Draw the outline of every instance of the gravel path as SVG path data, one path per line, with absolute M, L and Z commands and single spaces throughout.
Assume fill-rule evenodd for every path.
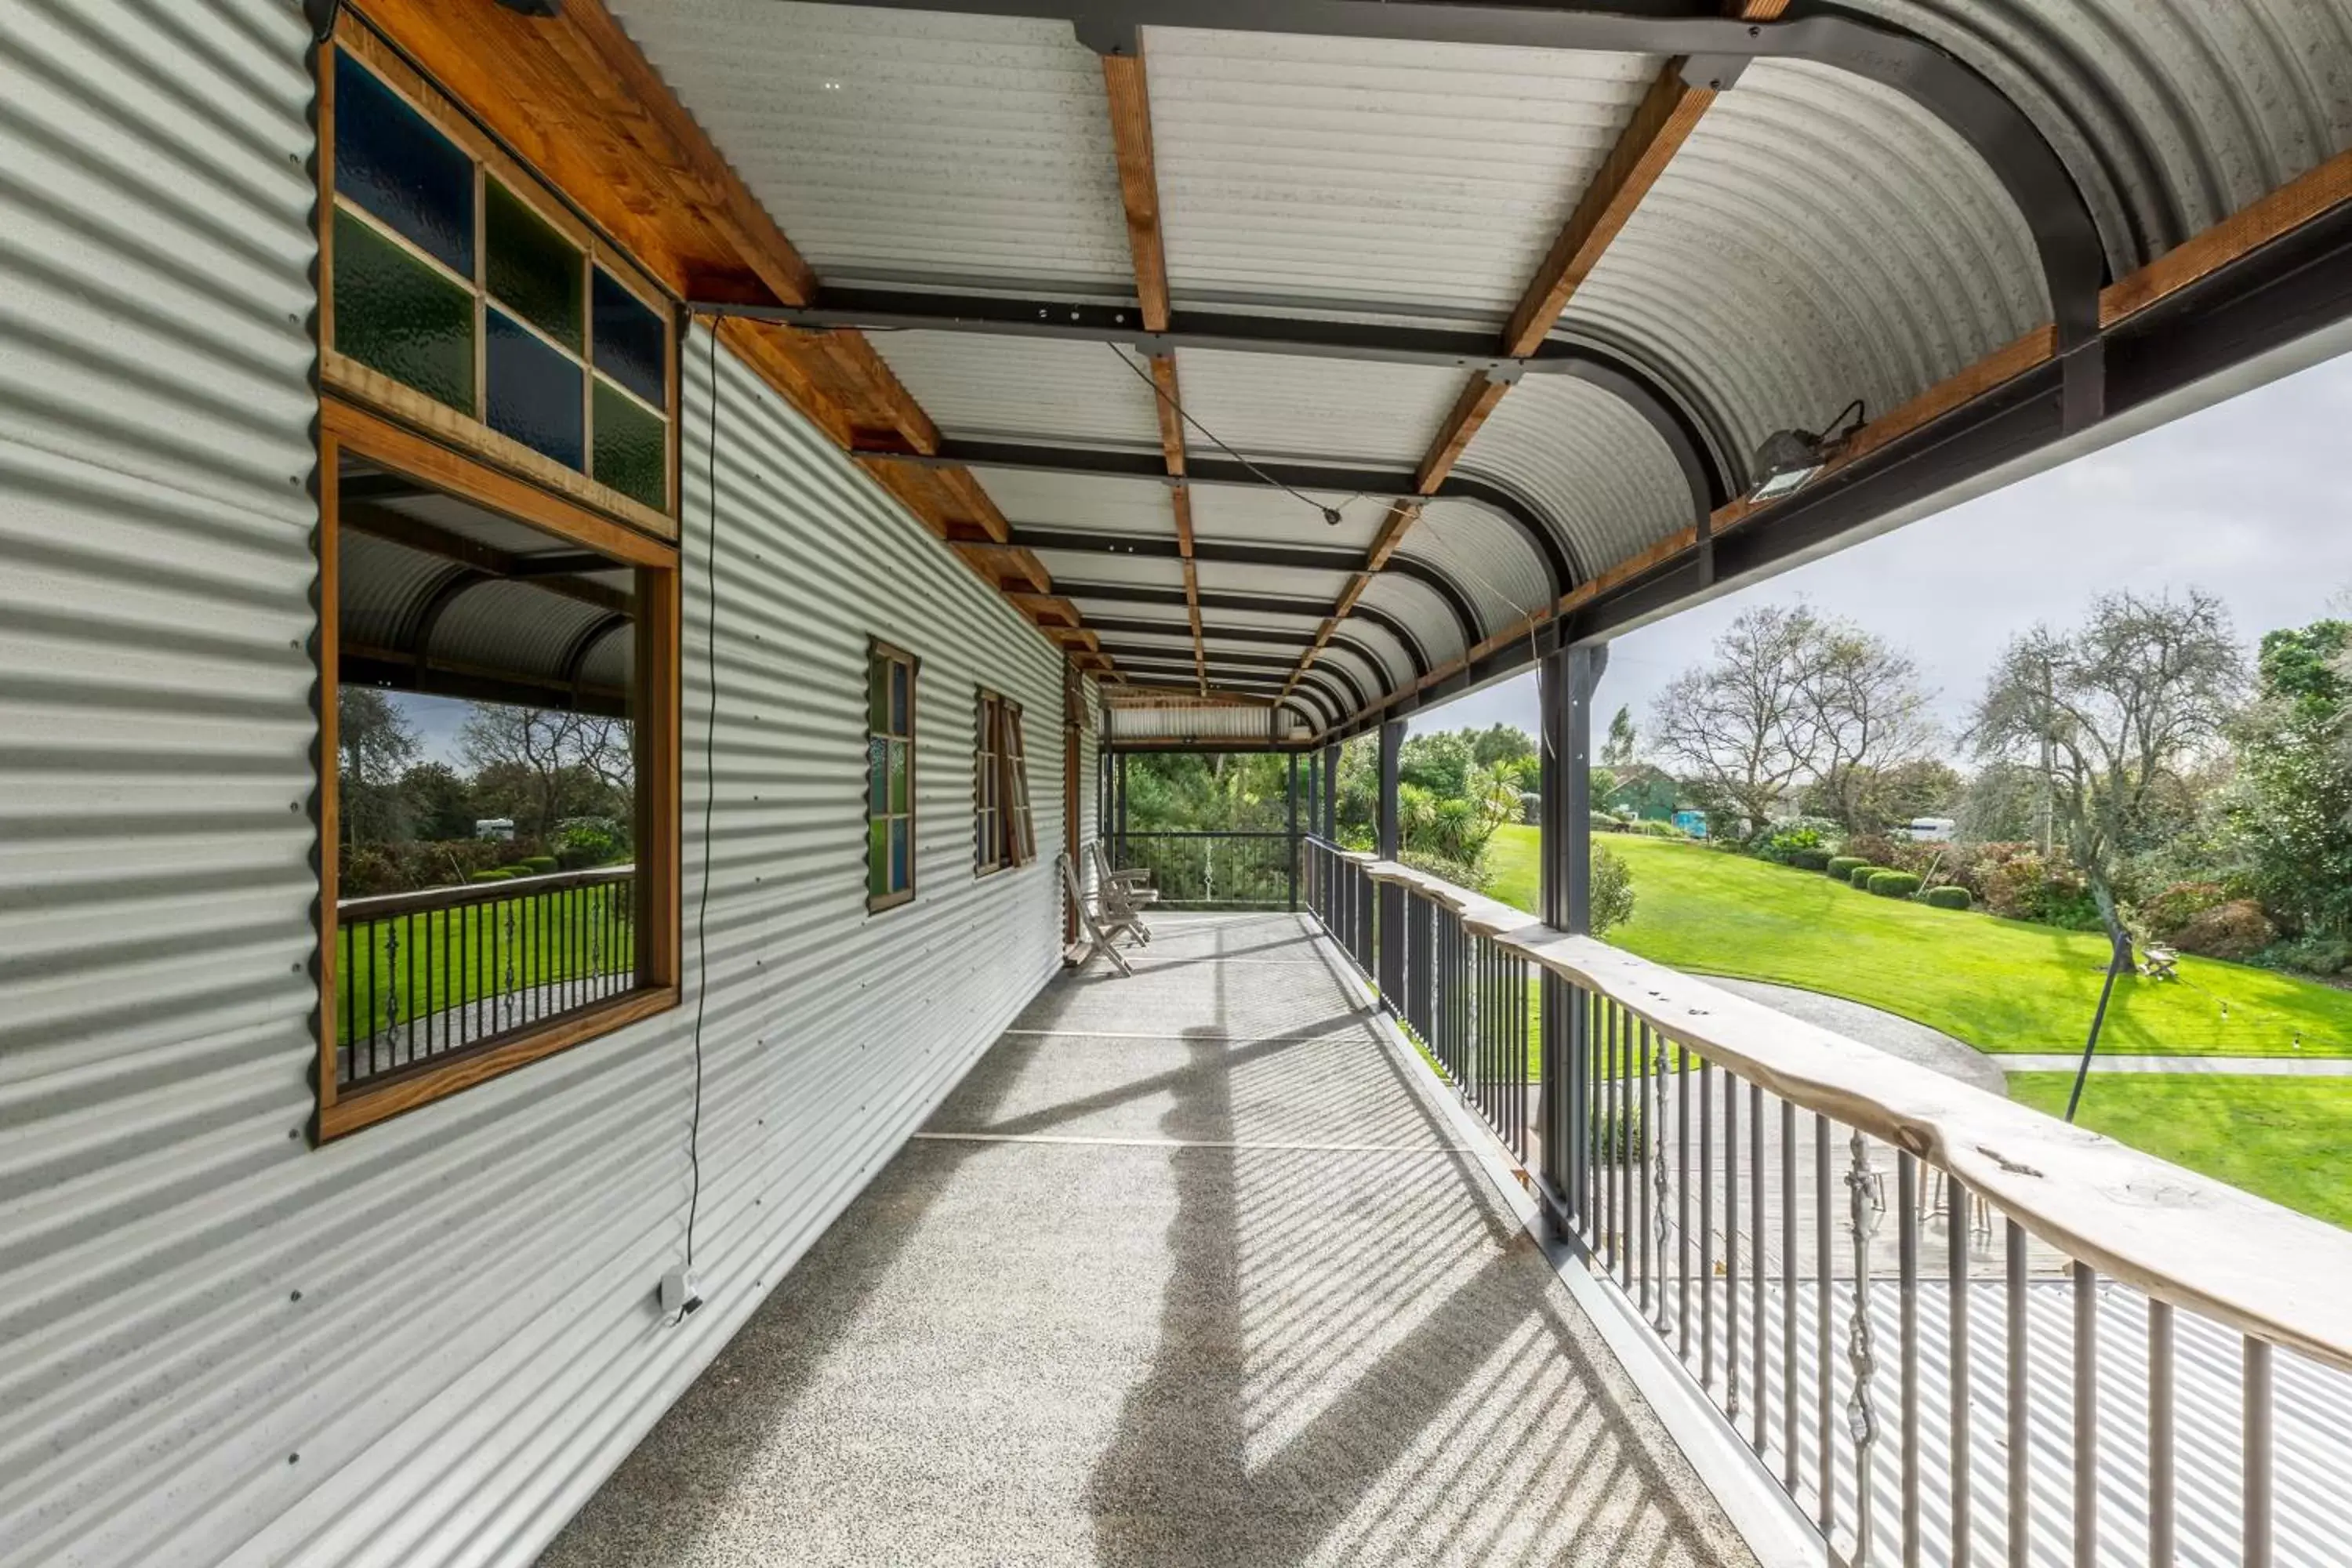
M 1891 1013 L 1859 1003 L 1797 988 L 1748 980 L 1708 976 L 1710 984 L 1949 1077 L 1998 1094 L 2006 1094 L 2005 1068 L 2012 1058 L 1998 1060 L 1941 1032 Z

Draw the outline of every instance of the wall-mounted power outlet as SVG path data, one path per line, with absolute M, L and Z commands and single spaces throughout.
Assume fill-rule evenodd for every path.
M 703 1298 L 698 1279 L 692 1271 L 680 1268 L 665 1272 L 660 1282 L 660 1304 L 663 1316 L 673 1322 L 681 1321 L 703 1305 Z

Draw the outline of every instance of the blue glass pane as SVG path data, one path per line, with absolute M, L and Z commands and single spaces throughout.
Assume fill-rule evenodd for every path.
M 889 825 L 891 862 L 891 891 L 902 890 L 911 886 L 909 860 L 910 844 L 910 823 L 905 819 L 893 819 Z
M 659 316 L 599 268 L 594 271 L 593 291 L 594 366 L 657 407 L 667 407 L 664 329 Z
M 334 128 L 335 188 L 432 256 L 471 279 L 475 270 L 473 160 L 350 56 L 339 51 L 336 60 Z
M 905 665 L 893 661 L 891 668 L 891 733 L 904 735 L 911 733 L 908 714 L 908 670 Z
M 486 421 L 489 426 L 574 469 L 583 467 L 583 370 L 496 308 L 487 311 L 486 378 Z

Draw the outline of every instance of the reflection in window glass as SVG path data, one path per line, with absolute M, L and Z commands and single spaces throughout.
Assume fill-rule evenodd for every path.
M 884 908 L 913 897 L 913 733 L 911 729 L 913 659 L 902 652 L 877 643 L 870 652 L 868 668 L 867 815 L 867 888 L 869 910 Z

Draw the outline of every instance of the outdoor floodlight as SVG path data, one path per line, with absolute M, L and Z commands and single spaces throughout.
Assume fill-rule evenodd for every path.
M 1824 434 L 1793 427 L 1774 432 L 1757 449 L 1753 467 L 1761 479 L 1748 498 L 1755 502 L 1772 501 L 1792 493 L 1814 478 L 1828 462 L 1838 455 L 1863 422 L 1863 402 L 1858 398 L 1845 407 Z

